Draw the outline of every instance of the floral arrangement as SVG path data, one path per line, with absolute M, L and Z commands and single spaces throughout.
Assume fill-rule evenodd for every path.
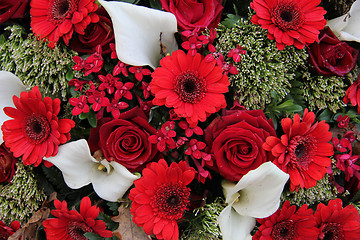
M 154 239 L 175 240 L 180 239 L 269 240 L 300 239 L 343 240 L 360 239 L 360 119 L 359 30 L 360 2 L 355 0 L 253 0 L 249 1 L 229 0 L 143 0 L 112 1 L 102 0 L 5 0 L 0 3 L 0 208 L 0 239 Z

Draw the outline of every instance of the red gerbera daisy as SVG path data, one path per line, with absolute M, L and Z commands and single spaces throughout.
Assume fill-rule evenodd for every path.
M 155 95 L 153 102 L 154 105 L 165 105 L 168 107 L 173 107 L 176 114 L 181 117 L 185 117 L 192 128 L 196 126 L 199 120 L 204 122 L 209 115 L 218 111 L 222 108 L 226 107 L 226 103 L 224 95 L 228 90 L 229 82 L 228 77 L 224 75 L 221 67 L 215 65 L 215 61 L 209 62 L 205 62 L 203 57 L 199 54 L 193 56 L 187 55 L 181 50 L 177 50 L 170 56 L 165 57 L 160 61 L 161 67 L 156 68 L 152 75 L 152 80 L 150 83 L 151 90 Z
M 313 214 L 313 210 L 308 208 L 306 204 L 305 204 L 296 211 L 296 206 L 294 205 L 290 206 L 290 202 L 286 201 L 283 205 L 282 208 L 269 217 L 262 219 L 256 219 L 261 225 L 256 233 L 253 237 L 254 240 L 313 240 L 311 239 L 317 240 L 318 235 L 319 231 L 316 226 L 316 222 Z
M 193 179 L 195 175 L 195 171 L 192 167 L 188 167 L 186 162 L 182 161 L 178 163 L 173 162 L 169 167 L 163 158 L 158 163 L 154 162 L 150 163 L 143 171 L 143 177 L 134 181 L 135 187 L 130 192 L 129 198 L 133 201 L 131 209 L 134 223 L 143 228 L 148 235 L 155 234 L 158 239 L 173 240 L 177 240 L 179 236 L 178 226 L 176 221 L 182 217 L 189 202 L 190 190 L 187 186 Z
M 312 43 L 316 40 L 318 40 L 319 30 L 321 30 L 325 27 L 326 23 L 324 16 L 326 12 L 323 8 L 318 6 L 321 2 L 321 0 L 254 0 L 250 5 L 252 9 L 254 9 L 256 13 L 251 20 L 254 24 L 261 25 L 261 27 L 268 30 L 268 38 L 276 41 L 277 48 L 282 51 L 286 45 L 293 45 L 299 49 L 303 49 L 305 45 Z
M 3 137 L 5 144 L 13 153 L 14 157 L 18 157 L 22 156 L 23 164 L 28 165 L 34 164 L 36 167 L 41 163 L 44 156 L 47 157 L 55 156 L 58 151 L 58 145 L 65 143 L 70 139 L 70 130 L 75 126 L 75 122 L 69 119 L 58 119 L 57 116 L 60 110 L 60 100 L 56 99 L 52 100 L 49 96 L 42 99 L 42 97 L 37 86 L 30 91 L 21 93 L 20 98 L 16 96 L 13 97 L 13 101 L 16 108 L 6 107 L 4 109 L 5 114 L 12 118 L 11 120 L 5 121 L 1 128 L 3 132 Z
M 60 239 L 67 240 L 85 240 L 87 239 L 83 234 L 87 232 L 92 232 L 101 236 L 105 238 L 109 238 L 113 236 L 112 232 L 106 229 L 105 221 L 99 220 L 95 220 L 99 214 L 99 208 L 91 205 L 90 197 L 84 197 L 81 202 L 80 207 L 80 213 L 75 210 L 68 210 L 66 201 L 60 202 L 57 198 L 54 202 L 56 209 L 52 210 L 51 213 L 55 218 L 46 219 L 43 223 L 47 238 L 47 240 L 56 240 Z
M 40 39 L 45 39 L 49 40 L 49 47 L 54 48 L 59 39 L 62 37 L 66 45 L 68 45 L 74 31 L 82 35 L 85 33 L 85 28 L 91 23 L 99 22 L 99 17 L 94 13 L 98 7 L 94 0 L 32 0 L 30 4 L 31 26 L 35 35 L 40 37 Z
M 341 199 L 336 199 L 334 200 L 330 200 L 327 207 L 322 203 L 319 204 L 315 213 L 315 218 L 317 222 L 317 226 L 320 230 L 320 233 L 318 239 L 335 240 L 356 240 L 360 239 L 360 218 L 359 213 L 353 205 L 349 205 L 342 209 L 342 203 Z
M 332 138 L 332 134 L 329 130 L 329 125 L 322 121 L 313 123 L 315 119 L 315 114 L 305 109 L 303 117 L 301 122 L 299 114 L 295 114 L 293 121 L 289 118 L 282 119 L 281 123 L 284 133 L 280 139 L 276 137 L 272 136 L 267 137 L 266 142 L 263 146 L 264 149 L 271 152 L 275 158 L 274 163 L 282 170 L 290 175 L 290 187 L 292 192 L 300 187 L 310 188 L 316 185 L 316 181 L 322 179 L 326 172 L 326 168 L 330 166 L 331 162 L 329 157 L 333 155 L 333 146 L 329 142 Z

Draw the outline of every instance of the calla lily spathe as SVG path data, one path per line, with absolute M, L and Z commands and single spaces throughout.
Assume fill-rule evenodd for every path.
M 103 6 L 110 16 L 113 24 L 115 39 L 116 52 L 119 60 L 129 65 L 140 66 L 148 65 L 153 68 L 157 67 L 160 61 L 162 48 L 161 44 L 166 47 L 168 54 L 178 49 L 174 34 L 177 30 L 177 24 L 176 17 L 171 13 L 123 2 L 115 2 L 117 1 L 108 2 L 103 0 L 99 0 L 99 3 Z
M 0 91 L 0 127 L 1 127 L 3 123 L 11 118 L 6 115 L 3 111 L 4 107 L 15 107 L 12 99 L 14 95 L 20 96 L 21 92 L 26 90 L 26 88 L 23 84 L 21 80 L 16 76 L 13 73 L 5 71 L 0 71 L 0 82 L 1 86 Z M 3 143 L 3 135 L 1 129 L 0 132 L 0 144 Z
M 98 196 L 107 201 L 118 201 L 132 185 L 134 180 L 138 179 L 138 177 L 128 171 L 125 167 L 118 163 L 113 161 L 109 162 L 106 160 L 98 161 L 93 157 L 91 155 L 89 147 L 86 140 L 82 139 L 76 141 L 70 142 L 60 146 L 58 153 L 55 157 L 45 158 L 44 159 L 50 162 L 60 169 L 63 175 L 66 184 L 73 189 L 78 189 L 91 183 L 92 183 L 94 190 Z
M 280 197 L 284 187 L 289 178 L 289 175 L 280 170 L 277 166 L 270 162 L 264 163 L 256 169 L 248 172 L 247 174 L 243 176 L 237 184 L 227 181 L 227 180 L 222 183 L 224 194 L 228 205 L 220 214 L 218 218 L 218 223 L 224 240 L 246 240 L 252 238 L 250 234 L 256 223 L 256 218 L 265 218 L 276 212 L 280 204 Z
M 360 42 L 360 33 L 359 29 L 360 19 L 360 1 L 356 0 L 351 7 L 349 12 L 344 15 L 328 21 L 327 24 L 334 33 L 338 38 L 339 40 L 344 41 L 353 41 Z

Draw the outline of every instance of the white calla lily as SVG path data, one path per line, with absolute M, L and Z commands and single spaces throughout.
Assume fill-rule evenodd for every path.
M 113 161 L 109 162 L 106 160 L 98 161 L 93 157 L 91 155 L 89 147 L 86 140 L 82 139 L 76 141 L 70 142 L 60 146 L 57 155 L 53 157 L 43 158 L 55 165 L 62 173 L 66 184 L 73 189 L 78 189 L 91 183 L 92 183 L 94 190 L 98 196 L 107 201 L 116 201 L 122 197 L 138 177 L 128 171 L 125 167 L 118 163 Z
M 148 65 L 153 68 L 158 66 L 162 51 L 161 44 L 164 45 L 169 53 L 178 49 L 174 34 L 177 30 L 177 24 L 176 17 L 171 13 L 123 2 L 115 2 L 117 1 L 108 2 L 103 0 L 99 0 L 99 3 L 103 6 L 110 16 L 113 24 L 115 39 L 116 52 L 119 60 L 129 65 L 140 66 Z
M 224 240 L 240 240 L 251 239 L 250 231 L 254 228 L 256 222 L 256 218 L 265 218 L 276 212 L 280 204 L 280 197 L 284 187 L 289 178 L 289 175 L 280 170 L 277 166 L 270 162 L 266 162 L 254 170 L 250 171 L 240 179 L 240 181 L 236 184 L 225 180 L 222 185 L 226 201 L 228 205 L 220 214 L 218 218 L 218 223 Z
M 13 96 L 15 95 L 19 97 L 21 92 L 26 90 L 26 88 L 23 84 L 21 80 L 16 76 L 13 73 L 5 71 L 0 71 L 0 81 L 1 85 L 0 92 L 0 127 L 1 127 L 3 123 L 11 118 L 6 115 L 3 111 L 4 106 L 5 107 L 14 107 L 13 100 Z M 3 143 L 3 135 L 1 129 L 0 132 L 0 144 Z
M 360 33 L 359 29 L 360 19 L 360 1 L 356 0 L 351 7 L 349 12 L 344 15 L 328 21 L 327 24 L 337 37 L 342 41 L 353 41 L 360 42 Z

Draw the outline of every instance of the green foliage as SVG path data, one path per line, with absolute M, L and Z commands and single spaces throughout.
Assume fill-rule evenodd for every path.
M 288 116 L 289 114 L 296 113 L 304 111 L 303 110 L 302 106 L 295 103 L 294 99 L 290 99 L 280 102 L 275 92 L 271 92 L 272 99 L 270 103 L 271 104 L 266 105 L 265 111 L 264 111 L 268 118 L 271 118 L 273 121 L 275 129 L 276 129 L 279 124 L 279 122 L 284 115 Z M 289 96 L 288 94 L 287 99 Z
M 88 232 L 83 235 L 88 239 L 93 240 L 119 240 L 119 238 L 118 238 L 114 235 L 110 238 L 104 238 L 96 234 L 91 232 Z
M 335 113 L 339 108 L 346 106 L 343 102 L 343 97 L 345 96 L 346 90 L 357 78 L 358 66 L 344 77 L 334 76 L 328 76 L 318 75 L 310 71 L 308 67 L 305 64 L 300 67 L 301 76 L 297 80 L 302 83 L 298 88 L 303 92 L 303 96 L 307 106 L 311 111 L 327 109 Z
M 21 26 L 14 25 L 8 27 L 5 29 L 9 35 L 4 43 L 0 45 L 0 69 L 3 70 L 12 72 L 22 80 L 25 85 L 32 86 L 41 86 L 41 91 L 45 94 L 61 98 L 64 100 L 68 98 L 67 94 L 68 82 L 72 72 L 72 68 L 75 64 L 72 59 L 72 57 L 78 54 L 67 47 L 59 43 L 54 49 L 49 48 L 46 42 L 40 41 L 31 34 L 27 35 L 25 31 Z
M 17 169 L 15 174 L 10 184 L 6 185 L 0 189 L 0 220 L 8 224 L 17 219 L 22 225 L 28 221 L 34 212 L 38 210 L 46 198 L 46 197 L 42 189 L 39 189 L 35 174 L 32 166 L 24 166 L 20 160 L 17 165 Z
M 42 171 L 47 179 L 55 190 L 60 194 L 63 194 L 68 192 L 72 190 L 69 188 L 68 187 L 64 181 L 62 174 L 60 170 L 54 166 L 50 167 L 51 168 L 45 167 L 42 163 L 41 167 Z
M 275 42 L 267 38 L 267 30 L 262 29 L 260 26 L 252 24 L 249 20 L 241 19 L 234 24 L 233 22 L 238 18 L 236 15 L 228 15 L 228 18 L 224 21 L 225 25 L 220 25 L 219 30 L 219 43 L 216 45 L 224 56 L 233 48 L 238 44 L 244 48 L 247 52 L 236 66 L 239 70 L 239 74 L 230 76 L 231 85 L 240 104 L 244 105 L 248 109 L 264 109 L 266 105 L 272 105 L 267 107 L 269 112 L 273 114 L 274 120 L 279 114 L 278 109 L 274 109 L 274 100 L 272 103 L 272 96 L 276 95 L 277 99 L 277 103 L 283 103 L 292 109 L 282 109 L 282 111 L 295 112 L 300 111 L 300 106 L 306 107 L 313 111 L 328 109 L 333 112 L 335 112 L 345 105 L 342 100 L 345 95 L 346 89 L 356 80 L 358 71 L 358 66 L 344 77 L 319 75 L 310 69 L 307 59 L 308 55 L 305 49 L 299 50 L 292 46 L 287 46 L 284 50 L 280 51 L 276 48 Z
M 217 218 L 221 212 L 225 208 L 225 204 L 222 198 L 217 198 L 214 202 L 207 204 L 200 208 L 194 210 L 192 217 L 186 218 L 189 224 L 188 228 L 185 229 L 180 239 L 183 240 L 187 239 L 188 240 L 216 240 L 221 239 L 222 235 L 220 231 L 219 227 L 217 223 Z
M 110 216 L 107 215 L 102 212 L 101 211 L 97 219 L 104 221 L 106 225 L 107 230 L 114 231 L 119 227 L 119 223 L 113 221 Z M 104 238 L 94 233 L 90 232 L 86 233 L 84 235 L 87 239 L 94 240 L 105 240 L 103 239 L 110 240 L 119 240 L 119 238 L 118 238 L 114 235 L 110 238 Z
M 267 31 L 256 25 L 252 24 L 249 20 L 242 19 L 235 24 L 233 28 L 227 28 L 221 25 L 218 32 L 220 36 L 217 47 L 224 56 L 233 48 L 238 44 L 248 52 L 242 56 L 240 63 L 235 63 L 240 73 L 229 77 L 236 99 L 248 109 L 256 109 L 260 108 L 264 109 L 265 105 L 271 103 L 271 92 L 275 92 L 279 99 L 283 99 L 290 91 L 291 86 L 290 82 L 295 79 L 297 67 L 304 64 L 307 58 L 306 50 L 299 50 L 293 47 L 287 47 L 280 52 L 276 47 L 275 42 L 267 38 Z
M 113 231 L 114 231 L 119 227 L 119 223 L 112 220 L 111 217 L 102 212 L 101 211 L 98 217 L 98 219 L 104 221 L 108 230 Z
M 119 213 L 118 209 L 120 205 L 120 203 L 118 202 L 106 202 L 107 206 L 108 206 L 110 211 L 111 211 L 113 216 L 115 216 L 119 215 Z
M 304 203 L 311 207 L 321 202 L 326 202 L 332 199 L 336 199 L 338 192 L 335 187 L 329 181 L 329 176 L 326 174 L 324 178 L 318 181 L 316 186 L 308 189 L 301 188 L 296 192 L 292 192 L 288 189 L 283 191 L 281 199 L 283 201 L 289 200 L 291 204 L 298 205 L 296 206 L 301 207 Z

